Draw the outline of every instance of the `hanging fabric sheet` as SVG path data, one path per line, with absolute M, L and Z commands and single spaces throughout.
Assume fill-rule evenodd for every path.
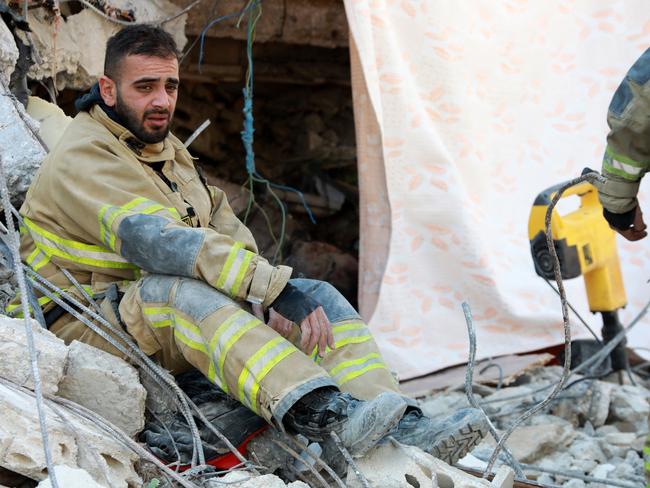
M 645 0 L 584 0 L 535 2 L 526 0 L 471 0 L 460 2 L 409 0 L 344 0 L 351 31 L 351 53 L 361 195 L 360 306 L 391 366 L 405 379 L 467 361 L 468 342 L 461 301 L 470 302 L 477 328 L 479 358 L 534 350 L 564 341 L 559 297 L 534 272 L 527 235 L 528 214 L 536 195 L 546 188 L 579 175 L 585 166 L 600 170 L 607 131 L 606 110 L 614 92 L 629 67 L 650 44 L 650 11 Z M 629 304 L 621 314 L 622 322 L 628 323 L 650 298 L 650 238 L 633 244 L 618 238 L 619 250 Z M 600 317 L 589 314 L 583 279 L 566 281 L 568 297 L 594 329 L 600 331 Z M 650 316 L 632 330 L 631 346 L 650 346 Z M 650 216 L 650 188 L 641 187 L 641 205 Z M 574 337 L 588 337 L 586 329 L 572 316 Z

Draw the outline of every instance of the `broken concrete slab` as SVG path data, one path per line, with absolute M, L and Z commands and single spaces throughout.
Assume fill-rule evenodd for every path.
M 19 385 L 30 389 L 34 388 L 25 324 L 24 319 L 14 319 L 4 316 L 0 316 L 0 358 L 0 376 Z M 43 328 L 34 320 L 29 320 L 34 335 L 35 345 L 38 355 L 38 365 L 43 393 L 51 395 L 57 393 L 59 383 L 63 377 L 64 369 L 68 355 L 68 350 L 64 342 L 53 334 Z
M 535 418 L 536 425 L 526 425 L 518 427 L 507 440 L 507 446 L 518 461 L 530 464 L 552 453 L 565 448 L 576 438 L 577 433 L 569 422 L 557 417 L 546 415 Z M 492 437 L 487 437 L 482 443 L 493 448 L 497 445 Z
M 46 401 L 45 411 L 50 448 L 53 463 L 85 469 L 100 485 L 118 488 L 126 488 L 130 486 L 141 486 L 142 481 L 134 469 L 138 456 L 89 421 L 82 418 L 66 407 L 57 404 L 56 411 Z M 36 480 L 44 480 L 47 475 L 45 459 L 40 432 L 39 421 L 33 393 L 3 381 L 0 385 L 0 411 L 4 412 L 0 426 L 0 466 Z M 62 414 L 66 420 L 61 420 L 57 413 Z
M 374 488 L 410 488 L 414 486 L 452 487 L 459 486 L 466 488 L 512 488 L 513 477 L 507 473 L 513 471 L 506 467 L 499 471 L 499 476 L 491 483 L 484 479 L 472 476 L 439 460 L 415 447 L 403 445 L 395 442 L 382 444 L 357 461 L 358 468 Z M 350 467 L 347 477 L 347 487 L 356 488 L 364 486 Z
M 6 181 L 9 191 L 11 203 L 18 209 L 21 205 L 34 175 L 41 164 L 46 154 L 45 150 L 36 136 L 39 128 L 37 123 L 25 112 L 24 108 L 8 91 L 5 84 L 0 83 L 0 155 L 2 159 Z
M 309 488 L 308 485 L 301 481 L 296 481 L 285 485 L 284 481 L 275 475 L 269 474 L 260 476 L 256 476 L 246 471 L 235 471 L 227 474 L 217 480 L 207 481 L 206 486 L 212 488 L 227 486 L 233 488 Z
M 41 61 L 33 65 L 28 72 L 29 79 L 40 80 L 54 78 L 57 89 L 71 88 L 81 90 L 87 89 L 102 75 L 106 41 L 121 29 L 120 25 L 109 21 L 90 9 L 84 9 L 80 12 L 58 21 L 53 21 L 50 14 L 44 9 L 33 9 L 28 15 L 36 57 Z M 111 6 L 122 9 L 134 11 L 135 20 L 139 23 L 151 22 L 171 17 L 182 10 L 167 0 L 155 0 L 144 2 L 133 0 L 111 0 Z M 183 15 L 162 25 L 172 34 L 181 50 L 186 42 L 184 27 L 186 15 Z M 86 49 L 78 49 L 82 45 Z
M 90 475 L 87 471 L 77 468 L 73 468 L 64 465 L 54 466 L 54 471 L 57 482 L 60 487 L 71 488 L 103 488 L 103 485 L 98 484 Z M 38 484 L 37 488 L 51 488 L 52 486 L 51 478 L 49 477 Z
M 130 365 L 118 357 L 89 345 L 74 340 L 70 345 L 65 374 L 60 382 L 58 396 L 71 400 L 91 410 L 111 422 L 132 437 L 144 428 L 144 419 L 146 391 L 140 382 L 137 371 Z
M 13 73 L 19 54 L 15 41 L 11 32 L 2 19 L 0 19 L 0 77 L 3 83 L 8 86 L 10 78 Z

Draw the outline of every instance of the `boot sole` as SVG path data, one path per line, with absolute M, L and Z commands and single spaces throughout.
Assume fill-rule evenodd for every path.
M 454 464 L 480 443 L 487 433 L 487 426 L 485 421 L 477 420 L 470 422 L 462 428 L 451 431 L 447 436 L 440 440 L 430 449 L 430 453 L 435 457 L 445 462 L 450 465 Z

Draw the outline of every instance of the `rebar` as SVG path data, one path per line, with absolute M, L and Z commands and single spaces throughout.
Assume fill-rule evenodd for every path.
M 364 488 L 371 488 L 369 482 L 360 470 L 349 452 L 345 447 L 337 433 L 333 431 L 329 433 L 331 437 L 334 441 L 337 447 L 343 455 L 349 465 L 352 469 Z
M 487 422 L 490 433 L 499 446 L 501 441 L 500 437 L 494 425 L 486 413 L 477 401 L 474 395 L 472 387 L 473 381 L 473 373 L 475 365 L 476 349 L 476 335 L 470 308 L 468 304 L 464 302 L 462 306 L 467 326 L 469 339 L 469 358 L 466 372 L 465 387 L 466 396 L 470 404 L 475 408 L 479 409 L 483 414 Z M 520 479 L 526 479 L 519 464 L 507 447 L 503 443 L 503 450 L 506 455 L 509 464 L 515 472 L 516 476 Z M 486 478 L 490 470 L 487 470 L 483 473 L 483 477 Z
M 554 274 L 560 296 L 563 320 L 565 356 L 562 374 L 559 381 L 545 399 L 518 417 L 510 427 L 503 435 L 497 444 L 486 468 L 486 472 L 491 472 L 499 452 L 508 438 L 519 425 L 545 407 L 562 389 L 571 374 L 570 368 L 571 362 L 571 332 L 566 295 L 561 275 L 560 264 L 553 241 L 551 229 L 551 220 L 554 209 L 563 193 L 569 188 L 585 181 L 593 182 L 595 181 L 604 182 L 604 178 L 596 172 L 591 172 L 574 179 L 563 185 L 554 195 L 547 209 L 545 219 L 547 246 L 553 262 Z
M 48 474 L 53 488 L 59 488 L 53 467 L 46 423 L 46 417 L 43 402 L 43 397 L 40 374 L 38 368 L 38 360 L 30 318 L 28 302 L 28 295 L 25 277 L 22 266 L 19 245 L 19 237 L 16 231 L 11 213 L 11 206 L 4 170 L 4 165 L 2 155 L 0 155 L 0 189 L 1 199 L 4 210 L 8 232 L 10 249 L 13 255 L 15 274 L 21 296 L 21 308 L 22 308 L 33 383 L 42 441 Z

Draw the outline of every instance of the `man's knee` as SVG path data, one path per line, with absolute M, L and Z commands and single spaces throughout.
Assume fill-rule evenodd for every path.
M 140 290 L 141 300 L 145 303 L 165 303 L 191 317 L 195 323 L 199 323 L 219 309 L 228 305 L 237 305 L 235 302 L 204 282 L 194 279 L 163 275 L 150 275 L 144 278 Z
M 360 319 L 359 314 L 338 290 L 328 282 L 318 280 L 300 279 L 291 279 L 290 283 L 295 286 L 303 292 L 312 296 L 315 300 L 321 304 L 328 318 L 332 322 L 338 322 L 346 320 L 356 320 Z

